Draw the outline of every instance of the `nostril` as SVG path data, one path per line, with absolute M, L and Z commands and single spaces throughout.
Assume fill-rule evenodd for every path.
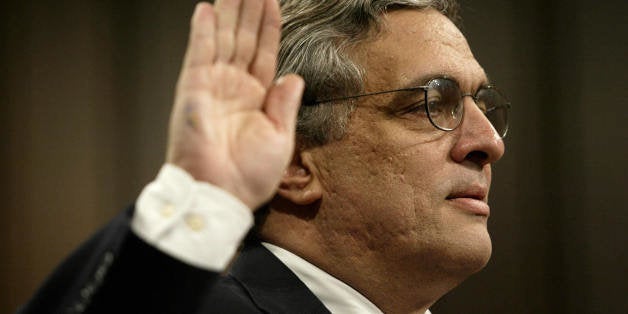
M 487 153 L 482 151 L 477 151 L 477 150 L 469 153 L 465 156 L 465 160 L 468 160 L 479 165 L 483 165 L 488 162 L 489 157 Z

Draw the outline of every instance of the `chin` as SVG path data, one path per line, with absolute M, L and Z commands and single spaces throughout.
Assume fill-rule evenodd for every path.
M 485 267 L 490 259 L 492 252 L 492 245 L 490 237 L 486 229 L 479 235 L 471 235 L 473 237 L 464 242 L 467 248 L 463 248 L 463 253 L 460 257 L 460 263 L 463 267 L 462 270 L 470 274 L 476 273 Z
M 486 266 L 490 259 L 492 252 L 492 247 L 490 239 L 485 243 L 479 244 L 471 250 L 469 251 L 467 256 L 464 256 L 464 261 L 466 265 L 463 270 L 468 273 L 471 274 L 475 273 L 481 270 Z
M 447 241 L 447 247 L 440 257 L 441 267 L 441 271 L 457 276 L 466 277 L 478 272 L 486 266 L 490 258 L 492 251 L 491 239 L 485 227 L 480 230 L 472 230 L 475 232 L 467 232 Z

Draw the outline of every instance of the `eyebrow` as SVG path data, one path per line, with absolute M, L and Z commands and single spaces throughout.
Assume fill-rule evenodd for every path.
M 353 98 L 358 98 L 366 96 L 372 96 L 380 94 L 386 94 L 392 92 L 405 90 L 410 91 L 414 89 L 425 88 L 430 81 L 437 78 L 447 78 L 456 82 L 460 85 L 460 81 L 456 77 L 456 75 L 451 75 L 444 72 L 434 72 L 425 74 L 412 80 L 408 83 L 398 88 L 389 90 L 363 93 L 351 96 L 334 97 L 320 100 L 315 98 L 307 88 L 305 90 L 302 97 L 302 104 L 306 106 L 317 104 L 324 103 Z M 484 82 L 476 90 L 483 86 L 487 86 L 491 85 L 488 75 L 484 73 L 485 78 Z M 393 97 L 393 102 L 397 102 L 401 97 L 401 95 Z
M 459 80 L 457 75 L 451 73 L 443 72 L 431 72 L 433 73 L 428 73 L 415 78 L 406 84 L 397 89 L 408 89 L 426 86 L 430 80 L 438 78 L 447 78 L 457 82 L 460 85 L 462 85 L 460 80 Z M 481 84 L 474 89 L 480 88 L 478 87 L 493 85 L 488 74 L 484 72 L 485 79 L 483 79 Z
M 432 72 L 419 76 L 407 83 L 394 90 L 409 90 L 421 88 L 426 86 L 431 80 L 439 78 L 447 78 L 452 80 L 456 82 L 460 85 L 460 81 L 456 75 L 448 74 L 445 72 Z M 400 107 L 403 102 L 402 100 L 409 98 L 408 94 L 398 93 L 391 100 L 385 107 L 389 109 Z M 474 92 L 483 87 L 492 85 L 488 74 L 484 73 L 485 78 L 482 83 L 478 86 L 474 88 Z
M 407 83 L 399 87 L 401 89 L 409 89 L 424 86 L 426 86 L 430 80 L 438 78 L 442 78 L 444 77 L 451 78 L 457 81 L 453 76 L 445 74 L 441 72 L 436 72 L 434 73 L 430 73 L 422 75 L 411 80 Z

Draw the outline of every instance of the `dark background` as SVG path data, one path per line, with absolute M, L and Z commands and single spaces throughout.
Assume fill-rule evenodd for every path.
M 628 198 L 627 65 L 628 45 L 627 1 L 542 1 L 464 0 L 465 32 L 480 62 L 513 103 L 511 132 L 506 140 L 507 154 L 494 168 L 490 229 L 494 240 L 494 255 L 487 268 L 461 285 L 431 309 L 436 313 L 628 313 Z M 3 210 L 0 222 L 0 292 L 0 313 L 11 312 L 28 298 L 56 264 L 91 233 L 135 199 L 142 187 L 154 177 L 164 159 L 166 128 L 176 80 L 187 37 L 188 21 L 195 1 L 72 1 L 29 2 L 5 1 L 0 4 L 0 66 L 0 124 Z

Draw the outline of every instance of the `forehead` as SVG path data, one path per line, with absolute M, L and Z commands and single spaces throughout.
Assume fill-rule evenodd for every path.
M 456 26 L 445 16 L 433 9 L 422 10 L 408 9 L 389 11 L 384 18 L 384 27 L 370 39 L 360 44 L 351 51 L 352 56 L 365 70 L 365 92 L 416 86 L 420 85 L 429 79 L 438 76 L 446 76 L 451 77 L 458 81 L 463 89 L 471 90 L 487 82 L 486 74 L 474 57 L 465 38 Z

